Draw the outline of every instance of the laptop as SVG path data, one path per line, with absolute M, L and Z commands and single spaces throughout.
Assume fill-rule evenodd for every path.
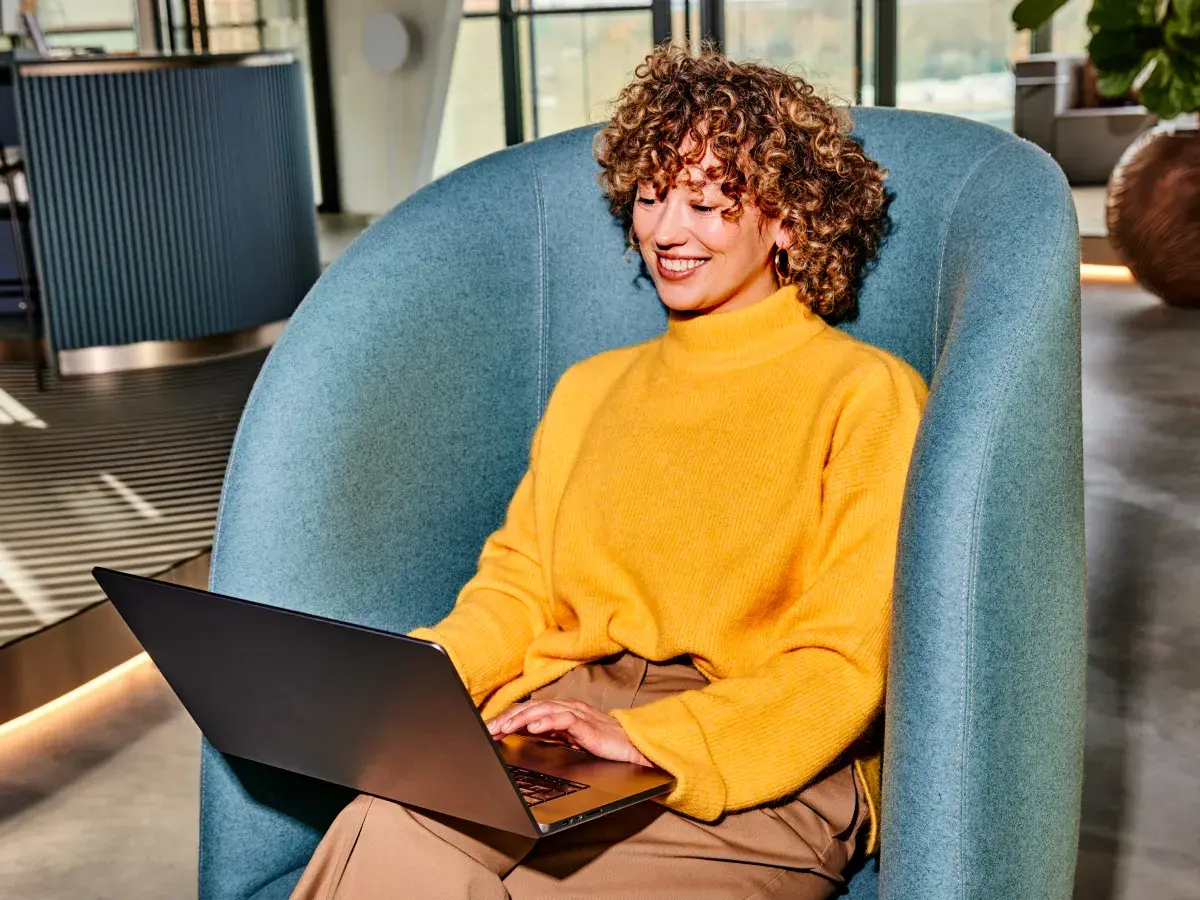
M 435 643 L 97 567 L 92 574 L 208 740 L 221 752 L 342 785 L 393 801 L 534 838 L 548 835 L 671 791 L 673 777 L 659 769 L 605 760 L 556 742 L 514 735 L 497 742 L 492 738 L 444 649 Z

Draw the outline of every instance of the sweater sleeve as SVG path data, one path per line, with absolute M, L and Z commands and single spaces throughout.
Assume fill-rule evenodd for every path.
M 549 626 L 548 592 L 538 549 L 534 487 L 537 477 L 537 456 L 543 425 L 539 423 L 532 439 L 529 465 L 512 496 L 503 525 L 487 538 L 480 555 L 476 574 L 463 586 L 449 615 L 432 628 L 420 628 L 410 632 L 411 636 L 439 643 L 447 652 L 477 705 L 481 704 L 494 690 L 520 675 L 525 653 L 534 638 Z
M 822 508 L 816 531 L 815 561 L 794 587 L 796 597 L 777 626 L 774 652 L 755 670 L 633 709 L 614 713 L 639 751 L 678 779 L 667 805 L 689 816 L 712 821 L 723 813 L 769 803 L 803 787 L 831 763 L 866 729 L 880 710 L 885 686 L 895 552 L 906 474 L 926 390 L 918 375 L 894 360 L 886 360 L 851 390 L 838 416 L 822 478 Z

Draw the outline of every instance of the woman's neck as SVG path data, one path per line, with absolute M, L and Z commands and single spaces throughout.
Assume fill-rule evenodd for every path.
M 757 273 L 722 302 L 706 309 L 696 311 L 696 315 L 709 315 L 733 312 L 753 305 L 775 294 L 781 288 L 773 272 L 768 268 Z

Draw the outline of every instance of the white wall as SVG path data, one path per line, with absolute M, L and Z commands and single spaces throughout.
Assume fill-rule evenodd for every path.
M 381 214 L 431 179 L 461 12 L 461 0 L 330 0 L 326 5 L 342 206 L 347 213 Z M 400 70 L 386 75 L 370 69 L 362 53 L 363 27 L 369 18 L 378 13 L 393 13 L 405 21 L 416 36 L 413 58 Z

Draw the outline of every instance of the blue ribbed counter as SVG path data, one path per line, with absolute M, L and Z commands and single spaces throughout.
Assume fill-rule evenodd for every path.
M 18 67 L 18 101 L 33 215 L 34 240 L 52 352 L 194 339 L 238 333 L 288 318 L 319 275 L 320 270 L 302 66 L 289 53 L 222 56 L 105 58 L 21 63 Z

